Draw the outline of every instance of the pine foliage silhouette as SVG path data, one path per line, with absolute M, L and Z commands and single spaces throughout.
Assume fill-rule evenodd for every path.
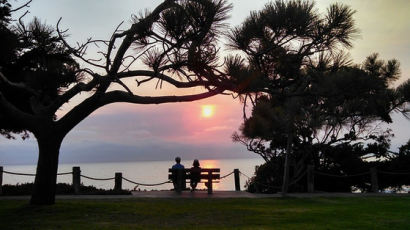
M 289 165 L 316 160 L 313 144 L 320 143 L 328 145 L 353 141 L 360 139 L 377 139 L 368 132 L 368 125 L 376 121 L 391 122 L 390 112 L 397 111 L 408 114 L 408 97 L 405 89 L 409 87 L 409 81 L 395 89 L 389 88 L 394 80 L 398 79 L 400 74 L 398 61 L 393 59 L 386 62 L 380 60 L 376 54 L 370 55 L 362 65 L 353 65 L 345 51 L 352 46 L 352 41 L 358 34 L 353 17 L 355 11 L 346 6 L 338 3 L 330 5 L 324 15 L 315 10 L 313 1 L 284 1 L 278 0 L 266 5 L 262 10 L 253 13 L 239 26 L 229 33 L 230 48 L 242 54 L 227 58 L 226 72 L 231 76 L 231 80 L 237 84 L 244 106 L 250 104 L 254 107 L 249 118 L 244 113 L 244 122 L 240 134 L 234 133 L 233 140 L 244 144 L 248 149 L 260 155 L 267 161 L 280 160 L 283 170 L 281 182 L 283 194 L 287 192 L 289 181 Z M 304 170 L 295 170 L 299 173 Z

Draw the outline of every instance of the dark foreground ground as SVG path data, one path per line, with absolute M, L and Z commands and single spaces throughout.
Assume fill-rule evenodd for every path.
M 123 196 L 119 199 L 107 197 L 103 199 L 97 197 L 78 197 L 74 199 L 67 197 L 58 197 L 56 205 L 39 207 L 29 206 L 27 198 L 15 199 L 0 199 L 0 229 L 4 230 L 9 229 L 410 229 L 410 196 L 377 196 L 321 197 L 317 195 L 311 197 L 292 197 L 282 198 L 274 197 L 251 199 L 253 198 L 223 198 L 217 199 L 204 197 L 203 199 L 193 198 L 143 198 L 132 196 L 132 198 Z

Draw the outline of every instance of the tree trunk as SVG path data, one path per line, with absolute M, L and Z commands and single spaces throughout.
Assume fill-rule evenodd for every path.
M 63 138 L 58 138 L 56 133 L 49 132 L 45 135 L 36 135 L 38 143 L 39 151 L 39 156 L 38 160 L 35 180 L 34 184 L 33 191 L 30 203 L 36 205 L 50 205 L 55 203 L 56 182 L 57 176 L 58 165 L 59 151 L 61 144 Z
M 289 157 L 291 153 L 292 147 L 293 136 L 292 132 L 288 132 L 287 145 L 287 147 L 285 155 L 284 170 L 283 180 L 282 189 L 282 194 L 286 194 L 288 190 L 289 182 Z

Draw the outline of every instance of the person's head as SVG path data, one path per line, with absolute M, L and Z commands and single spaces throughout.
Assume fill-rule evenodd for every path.
M 176 163 L 180 164 L 179 163 L 181 162 L 181 158 L 180 157 L 176 157 L 175 159 Z
M 193 162 L 193 166 L 195 167 L 199 167 L 200 165 L 198 160 L 196 158 Z

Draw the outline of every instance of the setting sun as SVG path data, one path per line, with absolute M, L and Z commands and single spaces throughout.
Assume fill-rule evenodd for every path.
M 208 118 L 213 116 L 214 112 L 214 106 L 212 105 L 203 105 L 202 108 L 202 117 Z

